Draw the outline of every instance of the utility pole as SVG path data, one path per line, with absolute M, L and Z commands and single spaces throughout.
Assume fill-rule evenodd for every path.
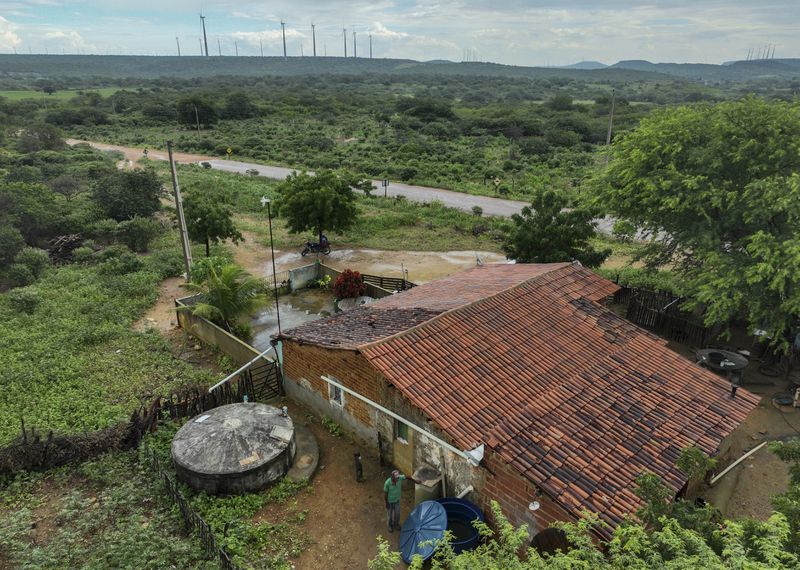
M 263 41 L 261 38 L 259 39 L 260 49 L 261 57 L 265 56 L 264 55 L 263 50 Z
M 285 59 L 287 56 L 286 46 L 285 29 L 285 22 L 281 21 L 282 30 L 283 44 L 283 53 Z
M 606 164 L 607 166 L 610 160 L 611 144 L 612 129 L 614 112 L 615 106 L 615 90 L 612 90 L 611 110 L 610 112 L 606 143 L 607 147 L 606 160 Z
M 187 281 L 189 280 L 192 263 L 192 256 L 184 214 L 181 195 L 175 165 L 173 154 L 173 145 L 172 141 L 167 141 L 167 145 L 171 174 L 180 233 Z
M 205 47 L 205 55 L 207 58 L 209 54 L 208 50 L 207 35 L 206 36 L 205 21 L 204 23 L 205 17 L 201 12 L 200 16 L 203 32 L 203 43 Z
M 372 59 L 373 57 L 373 51 L 372 36 L 373 35 L 369 34 L 369 58 Z
M 347 32 L 346 28 L 343 28 L 343 39 L 344 53 L 344 57 L 347 58 Z
M 198 110 L 196 105 L 194 105 L 194 109 L 196 117 L 196 126 L 198 133 L 200 132 L 200 128 L 199 115 Z
M 312 43 L 313 57 L 316 57 L 316 51 L 315 30 L 315 24 L 311 24 L 312 30 Z
M 179 37 L 176 36 L 177 51 L 179 58 L 181 55 L 180 46 Z
M 357 59 L 357 46 L 356 31 L 353 31 L 353 57 Z

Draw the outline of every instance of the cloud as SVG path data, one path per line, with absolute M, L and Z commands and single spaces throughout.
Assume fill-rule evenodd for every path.
M 15 50 L 21 43 L 21 39 L 16 31 L 19 27 L 4 18 L 5 17 L 0 16 L 0 51 L 7 52 Z

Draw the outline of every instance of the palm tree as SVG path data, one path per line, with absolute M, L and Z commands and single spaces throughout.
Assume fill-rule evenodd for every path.
M 201 294 L 200 302 L 186 308 L 194 315 L 209 319 L 222 327 L 229 332 L 233 332 L 233 327 L 241 316 L 252 314 L 266 301 L 266 287 L 262 280 L 251 275 L 235 264 L 227 264 L 220 267 L 208 266 L 201 282 L 193 282 L 187 283 L 183 286 L 193 292 Z

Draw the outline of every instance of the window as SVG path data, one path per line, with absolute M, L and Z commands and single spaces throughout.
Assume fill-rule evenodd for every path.
M 329 383 L 328 385 L 329 391 L 329 400 L 331 403 L 340 407 L 343 407 L 344 401 L 344 396 L 343 392 L 340 388 Z
M 395 419 L 395 438 L 404 443 L 408 444 L 409 430 L 408 425 Z

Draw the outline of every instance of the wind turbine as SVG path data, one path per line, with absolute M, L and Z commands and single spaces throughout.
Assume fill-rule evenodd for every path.
M 283 47 L 283 53 L 285 59 L 287 56 L 286 44 L 285 31 L 285 23 L 282 19 L 281 22 L 282 29 Z
M 205 21 L 205 16 L 201 13 L 200 12 L 200 17 L 202 25 L 203 33 L 203 44 L 205 47 L 205 54 L 206 58 L 209 55 L 208 48 L 206 31 L 205 24 L 204 19 Z M 202 45 L 201 47 L 201 52 L 202 50 Z

